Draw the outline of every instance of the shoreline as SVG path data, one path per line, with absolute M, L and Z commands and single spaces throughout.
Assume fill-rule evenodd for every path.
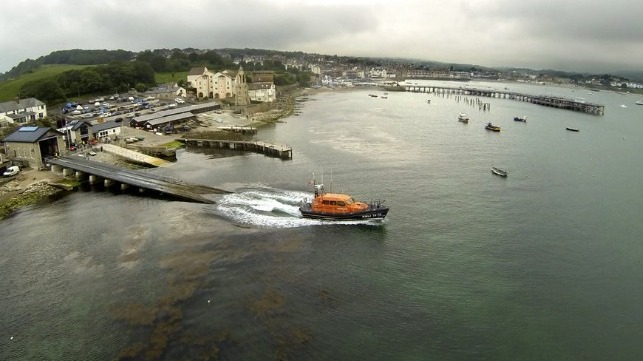
M 17 175 L 8 179 L 0 179 L 0 220 L 6 219 L 26 207 L 40 203 L 57 196 L 64 192 L 69 192 L 76 188 L 75 181 L 49 170 L 40 170 L 25 168 Z M 241 126 L 261 127 L 276 123 L 281 119 L 291 116 L 295 111 L 295 102 L 298 97 L 329 91 L 337 90 L 329 88 L 319 90 L 303 89 L 298 88 L 286 93 L 283 100 L 274 108 L 266 112 L 253 114 L 250 121 Z M 141 145 L 146 146 L 156 146 L 169 143 L 175 137 L 156 135 L 146 131 L 127 128 L 122 129 L 127 129 L 127 133 L 140 133 L 146 138 Z M 115 155 L 99 151 L 93 159 L 97 161 L 122 166 L 127 166 L 126 161 Z M 220 114 L 227 118 L 229 122 L 239 123 L 242 119 L 226 114 Z M 202 129 L 209 129 L 210 125 Z M 123 138 L 127 137 L 126 133 Z
M 258 112 L 248 116 L 239 116 L 229 111 L 211 115 L 197 120 L 203 124 L 189 132 L 205 132 L 218 131 L 217 126 L 236 126 L 260 128 L 265 126 L 282 122 L 282 119 L 295 115 L 298 110 L 297 103 L 297 98 L 312 96 L 324 93 L 340 93 L 358 91 L 383 91 L 386 87 L 374 85 L 339 87 L 297 88 L 283 91 L 282 98 L 278 98 L 276 106 L 264 112 Z M 50 171 L 45 171 L 30 169 L 23 169 L 20 174 L 8 180 L 0 178 L 0 220 L 4 219 L 24 207 L 36 204 L 44 200 L 75 188 L 72 184 L 76 181 Z M 159 135 L 143 130 L 126 127 L 123 127 L 122 139 L 131 136 L 140 136 L 146 138 L 136 145 L 143 147 L 163 147 L 176 139 L 175 135 Z M 126 167 L 131 166 L 129 162 L 115 155 L 105 152 L 98 152 L 99 145 L 95 147 L 97 154 L 93 159 L 97 161 Z M 135 149 L 135 147 L 128 147 L 128 149 Z
M 25 207 L 37 204 L 65 192 L 72 192 L 78 185 L 76 181 L 48 170 L 37 170 L 28 168 L 22 170 L 20 174 L 0 183 L 0 220 L 7 218 Z M 361 86 L 357 87 L 340 87 L 298 88 L 284 92 L 283 98 L 279 99 L 276 107 L 265 112 L 259 112 L 245 118 L 225 113 L 210 117 L 223 118 L 222 125 L 229 125 L 260 128 L 272 124 L 279 123 L 282 119 L 292 116 L 297 111 L 296 102 L 297 98 L 332 92 L 337 93 L 361 90 L 380 90 L 384 88 L 377 86 Z M 122 137 L 141 135 L 145 138 L 139 145 L 143 147 L 159 147 L 174 141 L 176 137 L 164 135 L 158 135 L 142 130 L 124 127 Z M 109 153 L 96 150 L 97 155 L 92 158 L 97 161 L 126 167 L 132 164 L 117 156 Z M 191 130 L 190 132 L 211 131 L 211 127 L 216 125 L 207 120 L 208 125 Z M 94 149 L 101 148 L 99 143 Z
M 65 189 L 74 189 L 71 185 L 65 183 L 65 178 L 50 171 L 41 171 L 29 169 L 23 171 L 13 179 L 7 181 L 0 185 L 0 220 L 8 218 L 16 212 L 28 206 L 35 205 L 68 190 Z

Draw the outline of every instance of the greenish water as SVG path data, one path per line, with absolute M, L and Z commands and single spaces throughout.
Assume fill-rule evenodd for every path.
M 188 181 L 235 190 L 234 195 L 214 196 L 217 205 L 199 205 L 96 191 L 76 193 L 48 205 L 30 208 L 2 221 L 1 281 L 0 352 L 1 359 L 113 359 L 130 354 L 135 359 L 193 359 L 434 360 L 630 360 L 642 358 L 643 314 L 641 306 L 643 276 L 640 214 L 643 209 L 641 161 L 643 107 L 635 105 L 636 96 L 586 90 L 510 84 L 468 83 L 461 86 L 509 88 L 514 91 L 575 97 L 606 105 L 606 114 L 600 117 L 501 99 L 480 98 L 491 105 L 491 111 L 482 111 L 461 97 L 389 92 L 387 99 L 367 97 L 372 91 L 325 93 L 301 99 L 301 114 L 260 131 L 257 137 L 293 146 L 293 161 L 283 161 L 250 153 L 226 158 L 202 152 L 183 151 L 171 168 L 155 170 Z M 338 224 L 301 219 L 297 213 L 298 202 L 312 191 L 306 186 L 313 172 L 334 190 L 350 193 L 359 200 L 384 199 L 391 210 L 384 223 L 355 222 Z M 491 165 L 508 170 L 507 179 L 490 174 Z M 499 134 L 483 130 L 489 120 L 503 129 Z M 456 121 L 459 112 L 470 114 L 469 125 Z M 514 122 L 512 117 L 527 115 L 527 123 Z M 564 131 L 567 126 L 581 129 L 578 133 Z

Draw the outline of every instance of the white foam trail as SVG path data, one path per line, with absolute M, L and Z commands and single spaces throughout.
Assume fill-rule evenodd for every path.
M 338 221 L 326 221 L 302 218 L 298 208 L 302 199 L 312 196 L 307 192 L 285 190 L 265 187 L 260 188 L 248 188 L 240 189 L 233 193 L 222 196 L 218 201 L 215 209 L 215 213 L 238 224 L 249 226 L 272 228 L 290 228 L 317 225 L 335 225 L 339 224 L 350 225 L 380 225 L 382 221 L 374 222 L 372 220 Z

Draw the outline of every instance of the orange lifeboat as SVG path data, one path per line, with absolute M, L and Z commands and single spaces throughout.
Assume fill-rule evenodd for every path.
M 382 205 L 382 201 L 378 201 L 367 203 L 355 201 L 352 197 L 346 194 L 324 192 L 323 184 L 314 184 L 315 190 L 315 194 L 313 200 L 304 199 L 299 209 L 303 217 L 308 218 L 344 220 L 367 219 L 381 219 L 385 218 L 390 208 Z

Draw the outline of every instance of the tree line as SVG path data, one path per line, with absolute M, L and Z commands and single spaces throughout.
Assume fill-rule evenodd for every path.
M 0 75 L 0 81 L 8 80 L 37 69 L 42 65 L 59 64 L 82 65 L 91 65 L 108 64 L 115 61 L 130 61 L 136 57 L 136 53 L 130 51 L 120 50 L 90 50 L 75 49 L 71 50 L 55 51 L 46 56 L 42 56 L 36 59 L 28 59 L 20 63 L 9 71 Z
M 79 97 L 86 94 L 101 94 L 125 92 L 132 88 L 143 90 L 155 84 L 154 71 L 148 63 L 140 61 L 127 62 L 117 61 L 110 64 L 90 67 L 80 70 L 70 70 L 46 79 L 31 81 L 22 86 L 20 93 L 20 98 L 34 97 L 48 104 L 63 102 L 74 97 Z
M 215 50 L 201 51 L 194 49 L 165 49 L 147 50 L 137 54 L 121 50 L 77 50 L 57 51 L 36 60 L 27 60 L 12 69 L 9 73 L 15 73 L 32 71 L 43 64 L 61 64 L 94 65 L 81 70 L 70 70 L 43 80 L 32 81 L 23 85 L 18 95 L 23 98 L 34 97 L 50 104 L 67 101 L 72 98 L 90 94 L 105 94 L 126 92 L 133 88 L 142 92 L 156 85 L 154 72 L 184 72 L 196 66 L 205 66 L 213 72 L 236 69 L 240 66 L 246 71 L 275 71 L 275 85 L 288 85 L 297 84 L 308 87 L 311 74 L 294 69 L 288 69 L 279 61 L 266 60 L 260 63 L 233 63 L 231 57 L 224 58 Z M 187 80 L 180 80 L 179 85 L 187 87 Z

